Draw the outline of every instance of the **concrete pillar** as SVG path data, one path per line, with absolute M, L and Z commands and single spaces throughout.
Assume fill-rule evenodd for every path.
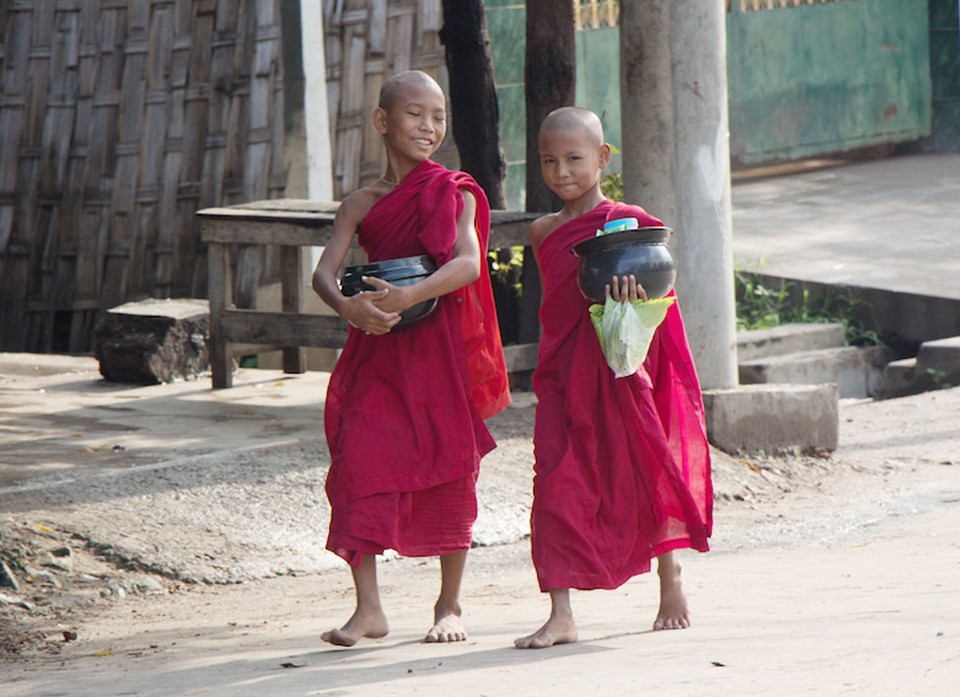
M 332 154 L 325 61 L 323 16 L 321 3 L 314 0 L 301 0 L 302 43 L 304 78 L 304 113 L 307 142 L 308 194 L 311 200 L 333 201 Z M 309 268 L 308 279 L 319 258 L 322 248 L 314 247 L 305 263 Z
M 621 103 L 624 200 L 638 203 L 676 230 L 670 248 L 678 267 L 677 290 L 701 384 L 706 389 L 722 389 L 737 386 L 737 372 L 727 105 L 725 0 L 636 0 L 621 4 Z

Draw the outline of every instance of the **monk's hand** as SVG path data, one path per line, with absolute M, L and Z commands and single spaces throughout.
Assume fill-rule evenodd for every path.
M 381 310 L 388 313 L 400 313 L 412 306 L 414 303 L 410 302 L 409 291 L 407 286 L 397 286 L 378 278 L 365 276 L 361 278 L 365 284 L 375 287 L 377 296 L 373 303 Z
M 388 288 L 374 291 L 363 291 L 344 300 L 339 314 L 351 324 L 368 334 L 381 335 L 388 333 L 401 320 L 399 312 L 389 312 L 380 308 L 377 303 L 389 295 Z
M 646 292 L 641 285 L 637 283 L 635 275 L 631 274 L 632 275 L 619 277 L 613 275 L 611 284 L 605 285 L 606 294 L 610 296 L 617 302 L 625 302 L 623 301 L 635 302 L 639 300 L 645 301 L 648 299 Z

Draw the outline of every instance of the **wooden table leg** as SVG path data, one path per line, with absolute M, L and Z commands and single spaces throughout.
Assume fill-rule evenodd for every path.
M 227 388 L 232 387 L 232 357 L 223 336 L 221 317 L 221 313 L 233 304 L 232 273 L 229 262 L 227 244 L 210 242 L 208 246 L 208 288 L 210 313 L 208 350 L 212 376 L 212 385 L 214 389 Z
M 301 277 L 302 255 L 301 247 L 288 245 L 280 247 L 280 266 L 282 311 L 286 313 L 302 313 L 303 308 L 302 297 L 302 281 Z M 298 346 L 283 348 L 282 355 L 283 372 L 288 373 L 304 373 L 306 369 L 306 349 Z

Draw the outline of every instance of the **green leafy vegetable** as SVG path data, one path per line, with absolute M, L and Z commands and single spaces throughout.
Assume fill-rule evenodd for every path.
M 608 296 L 603 305 L 597 304 L 591 305 L 589 309 L 592 321 L 608 364 L 618 378 L 634 374 L 643 362 L 645 358 L 656 329 L 664 319 L 669 308 L 675 301 L 674 296 L 645 301 L 627 302 L 618 302 Z

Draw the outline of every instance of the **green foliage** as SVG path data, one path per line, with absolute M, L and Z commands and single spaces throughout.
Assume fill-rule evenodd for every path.
M 488 267 L 492 280 L 512 289 L 516 297 L 521 297 L 521 274 L 523 262 L 524 249 L 521 245 L 507 248 L 492 249 L 487 252 Z
M 600 183 L 601 192 L 609 199 L 615 201 L 623 201 L 623 176 L 622 172 L 616 172 L 602 177 Z
M 880 346 L 883 342 L 875 331 L 865 327 L 857 317 L 872 310 L 859 293 L 851 289 L 828 289 L 822 298 L 814 299 L 806 288 L 797 294 L 795 282 L 786 281 L 777 288 L 766 287 L 758 275 L 735 270 L 735 288 L 737 323 L 738 329 L 766 329 L 789 323 L 839 323 L 843 325 L 847 344 L 858 346 Z
M 935 385 L 937 389 L 949 389 L 953 386 L 947 379 L 947 372 L 941 369 L 931 368 L 927 368 L 926 373 Z

